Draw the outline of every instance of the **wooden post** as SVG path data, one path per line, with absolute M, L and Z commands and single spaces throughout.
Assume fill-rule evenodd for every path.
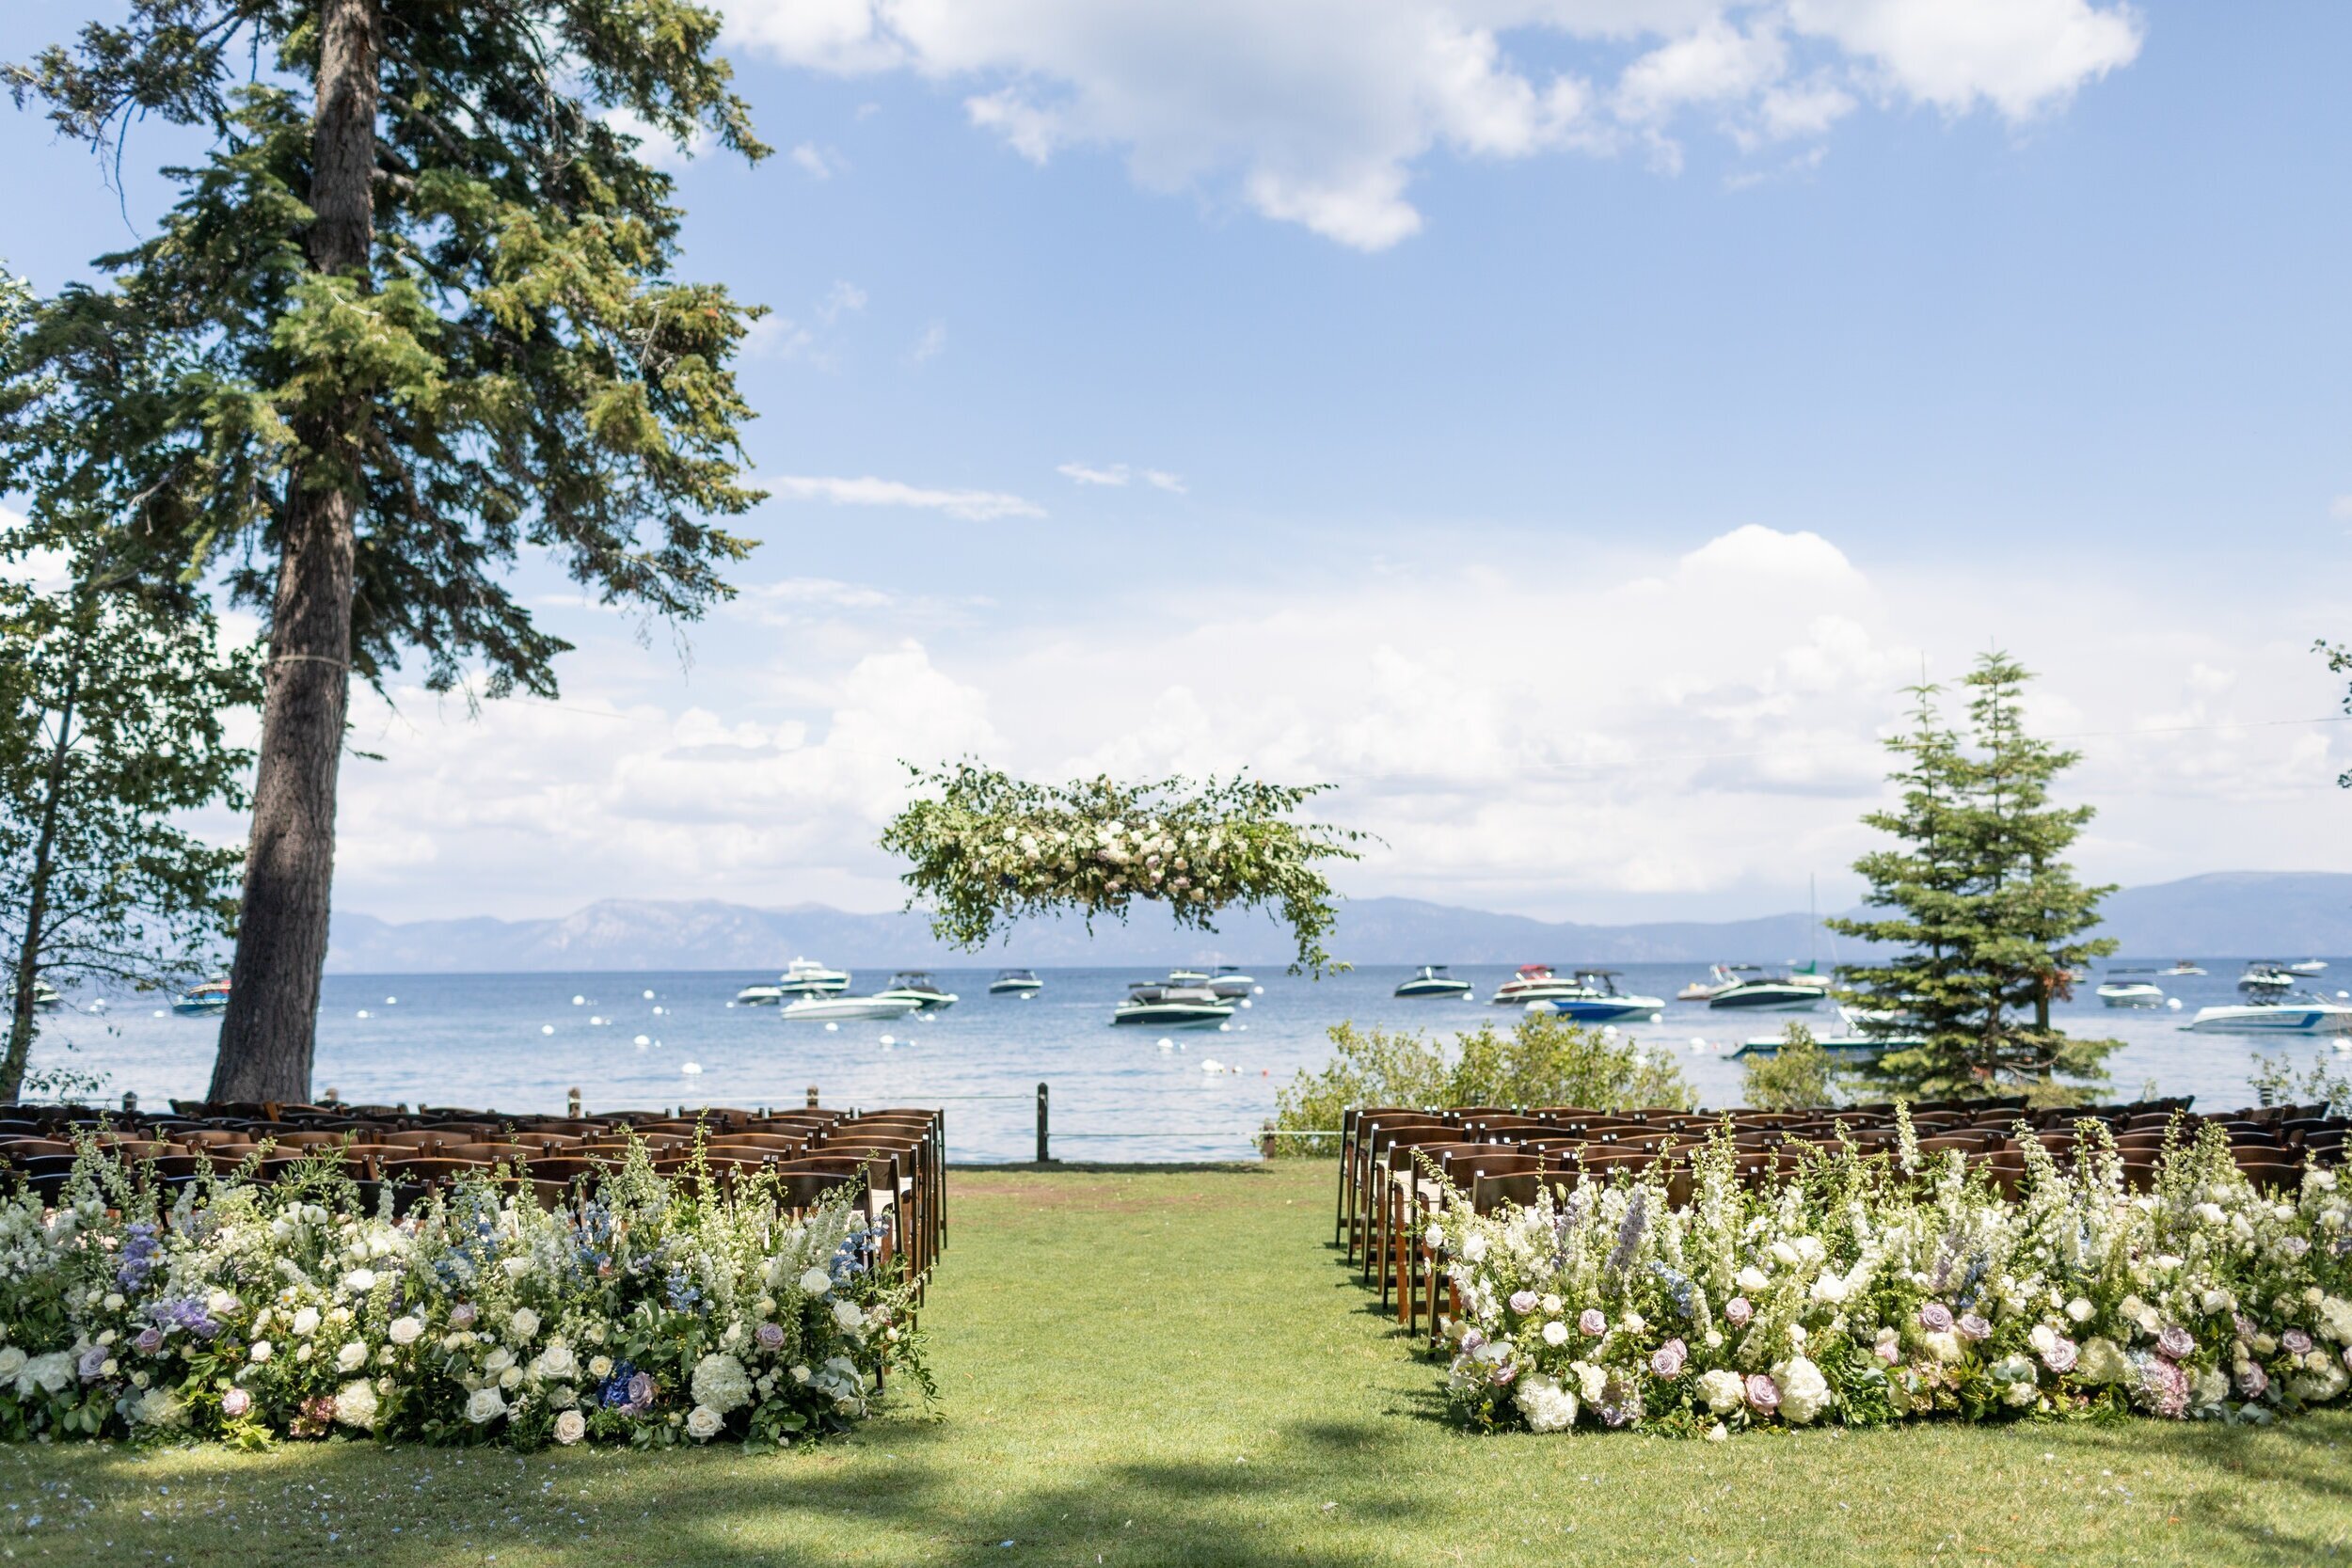
M 1036 1162 L 1041 1164 L 1051 1163 L 1049 1148 L 1049 1090 L 1047 1083 L 1041 1082 L 1038 1085 L 1036 1107 Z
M 818 1085 L 810 1085 L 806 1090 L 806 1108 L 811 1109 L 817 1109 L 819 1105 L 819 1094 Z

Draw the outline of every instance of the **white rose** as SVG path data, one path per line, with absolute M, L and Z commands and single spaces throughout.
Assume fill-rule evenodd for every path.
M 1486 1254 L 1487 1248 L 1486 1237 L 1483 1231 L 1473 1230 L 1465 1240 L 1460 1249 L 1460 1255 L 1466 1260 L 1474 1264 L 1482 1260 Z
M 2065 1308 L 2067 1316 L 2074 1322 L 2077 1323 L 2087 1323 L 2096 1314 L 2096 1309 L 2089 1300 L 2078 1296 L 2068 1302 Z
M 823 1269 L 812 1268 L 801 1275 L 798 1284 L 803 1292 L 814 1296 L 821 1296 L 830 1291 L 833 1283 L 830 1275 Z
M 499 1386 L 502 1389 L 511 1391 L 520 1385 L 524 1375 L 523 1369 L 519 1367 L 509 1367 L 499 1375 Z
M 2046 1324 L 2037 1324 L 2028 1333 L 2028 1342 L 2037 1353 L 2046 1356 L 2056 1344 L 2058 1337 L 2055 1331 Z
M 493 1373 L 501 1372 L 514 1365 L 515 1357 L 512 1352 L 503 1345 L 493 1349 L 484 1360 L 484 1370 Z
M 589 1373 L 592 1378 L 600 1382 L 608 1378 L 612 1372 L 613 1364 L 611 1357 L 599 1354 L 592 1359 L 589 1365 Z
M 22 1371 L 28 1358 L 24 1351 L 12 1344 L 0 1349 L 0 1382 L 12 1381 Z
M 1565 1323 L 1554 1320 L 1545 1323 L 1541 1331 L 1542 1337 L 1547 1344 L 1556 1347 L 1565 1342 L 1570 1334 Z
M 467 1420 L 477 1425 L 484 1425 L 500 1418 L 506 1413 L 506 1405 L 501 1391 L 497 1386 L 486 1386 L 473 1391 L 469 1397 L 466 1408 Z
M 269 1341 L 262 1340 L 253 1343 L 248 1352 L 248 1359 L 255 1364 L 266 1363 L 270 1359 L 273 1353 L 273 1347 Z
M 1774 1241 L 1768 1249 L 1772 1257 L 1785 1267 L 1793 1266 L 1801 1260 L 1802 1255 L 1797 1248 L 1786 1240 Z
M 566 1409 L 558 1416 L 553 1428 L 554 1438 L 560 1444 L 567 1446 L 578 1443 L 586 1434 L 586 1420 L 578 1409 Z
M 320 1314 L 315 1308 L 306 1306 L 295 1312 L 292 1322 L 292 1331 L 296 1338 L 306 1338 L 317 1329 L 321 1321 Z
M 1425 1247 L 1432 1253 L 1438 1253 L 1443 1251 L 1444 1232 L 1441 1227 L 1432 1224 L 1425 1232 L 1423 1240 Z
M 724 1427 L 724 1417 L 706 1405 L 697 1405 L 690 1413 L 685 1423 L 687 1432 L 698 1441 L 706 1441 L 721 1433 Z
M 343 1386 L 334 1397 L 334 1418 L 341 1424 L 361 1431 L 371 1430 L 376 1421 L 378 1411 L 378 1400 L 374 1388 L 366 1381 L 354 1381 Z
M 1743 1291 L 1759 1292 L 1765 1290 L 1769 1283 L 1768 1276 L 1753 1265 L 1740 1270 L 1736 1276 L 1736 1282 Z
M 364 1365 L 367 1355 L 366 1346 L 362 1342 L 355 1340 L 347 1342 L 340 1348 L 337 1356 L 337 1366 L 339 1370 L 345 1372 L 355 1371 Z
M 1799 1355 L 1791 1358 L 1776 1370 L 1773 1378 L 1782 1394 L 1781 1416 L 1792 1425 L 1808 1424 L 1820 1417 L 1829 1404 L 1830 1390 L 1818 1366 L 1805 1357 Z
M 404 1316 L 392 1321 L 388 1329 L 388 1337 L 393 1345 L 405 1347 L 413 1343 L 421 1337 L 423 1329 L 423 1322 L 413 1316 Z
M 1549 1316 L 1557 1316 L 1561 1313 L 1564 1303 L 1559 1295 L 1548 1293 L 1542 1297 L 1539 1303 L 1540 1309 Z
M 1605 1370 L 1595 1365 L 1580 1361 L 1571 1364 L 1570 1370 L 1578 1377 L 1580 1389 L 1586 1403 L 1597 1402 L 1607 1387 L 1608 1375 Z
M 844 1300 L 834 1303 L 833 1314 L 837 1324 L 844 1332 L 855 1332 L 863 1326 L 864 1316 L 857 1305 L 851 1302 Z
M 520 1307 L 514 1312 L 509 1321 L 509 1328 L 514 1338 L 519 1340 L 527 1340 L 535 1336 L 539 1329 L 541 1322 L 539 1315 L 530 1307 Z
M 1845 1302 L 1849 1293 L 1845 1278 L 1834 1272 L 1825 1272 L 1815 1280 L 1810 1292 L 1813 1299 L 1819 1302 L 1835 1305 Z
M 377 1277 L 373 1271 L 363 1268 L 352 1271 L 345 1275 L 342 1283 L 347 1291 L 356 1295 L 364 1295 L 373 1291 L 377 1282 Z
M 560 1340 L 550 1344 L 532 1363 L 532 1370 L 540 1377 L 546 1379 L 564 1380 L 572 1378 L 578 1371 L 577 1362 L 568 1346 Z

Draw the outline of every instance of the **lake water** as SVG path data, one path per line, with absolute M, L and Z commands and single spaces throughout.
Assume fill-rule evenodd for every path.
M 934 972 L 962 1000 L 944 1012 L 887 1022 L 783 1023 L 775 1008 L 733 1006 L 736 991 L 771 973 L 330 976 L 324 985 L 315 1085 L 356 1101 L 424 1103 L 559 1113 L 574 1085 L 591 1109 L 712 1104 L 751 1107 L 801 1103 L 813 1085 L 830 1106 L 944 1106 L 954 1160 L 1001 1163 L 1033 1156 L 1036 1085 L 1051 1085 L 1053 1153 L 1069 1160 L 1161 1161 L 1246 1158 L 1281 1085 L 1327 1058 L 1327 1029 L 1335 1022 L 1423 1028 L 1444 1036 L 1486 1019 L 1507 1027 L 1515 1012 L 1480 1002 L 1396 1000 L 1391 992 L 1408 969 L 1375 965 L 1319 981 L 1257 971 L 1262 990 L 1222 1032 L 1109 1026 L 1110 1012 L 1143 968 L 1040 970 L 1045 990 L 1028 1001 L 986 994 L 993 968 Z M 2107 1009 L 2089 998 L 2059 1009 L 2069 1032 L 2125 1040 L 2110 1062 L 2119 1097 L 2133 1097 L 2146 1080 L 2212 1109 L 2251 1103 L 2247 1075 L 2257 1052 L 2288 1052 L 2301 1066 L 2326 1042 L 2187 1034 L 2179 1025 L 2201 1005 L 2236 1000 L 2237 960 L 2210 960 L 2208 976 L 2160 979 L 2180 1011 Z M 56 1059 L 57 1039 L 75 1044 L 74 1066 L 108 1073 L 110 1094 L 135 1089 L 147 1104 L 202 1094 L 210 1075 L 216 1022 L 172 1016 L 151 998 L 119 1000 L 103 1014 L 50 1014 L 39 1060 Z M 1794 1016 L 1834 1030 L 1836 1013 L 1738 1016 L 1669 1001 L 1661 1022 L 1631 1025 L 1631 1037 L 1673 1053 L 1706 1105 L 1738 1103 L 1741 1067 L 1727 1053 Z M 1703 965 L 1626 965 L 1623 989 L 1671 998 Z M 1510 967 L 1470 965 L 1454 970 L 1488 997 Z M 2331 996 L 2352 982 L 2352 960 L 2337 959 L 2313 987 Z M 876 972 L 858 974 L 856 990 L 886 979 Z

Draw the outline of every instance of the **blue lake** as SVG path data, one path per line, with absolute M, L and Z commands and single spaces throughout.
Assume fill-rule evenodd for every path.
M 1040 970 L 1046 990 L 1028 1001 L 987 995 L 992 968 L 934 972 L 961 1001 L 941 1013 L 888 1022 L 783 1023 L 775 1008 L 732 1006 L 741 987 L 775 977 L 756 973 L 328 976 L 320 1018 L 316 1085 L 356 1101 L 425 1102 L 516 1111 L 560 1111 L 575 1086 L 591 1109 L 712 1104 L 755 1107 L 801 1102 L 813 1085 L 828 1104 L 945 1106 L 952 1158 L 973 1162 L 1018 1161 L 1033 1155 L 1036 1085 L 1051 1085 L 1053 1153 L 1066 1160 L 1245 1159 L 1280 1085 L 1326 1059 L 1332 1023 L 1419 1027 L 1445 1036 L 1488 1019 L 1507 1027 L 1515 1012 L 1485 1004 L 1510 967 L 1466 964 L 1454 972 L 1476 984 L 1479 1001 L 1407 1001 L 1390 994 L 1407 969 L 1380 965 L 1318 980 L 1256 970 L 1262 990 L 1222 1032 L 1110 1026 L 1111 1010 L 1147 968 Z M 2060 1008 L 2064 1027 L 2127 1042 L 2110 1060 L 2119 1097 L 2133 1097 L 2146 1081 L 2215 1108 L 2251 1102 L 2247 1075 L 2258 1052 L 2288 1052 L 2302 1066 L 2327 1042 L 2187 1034 L 2179 1025 L 2201 1005 L 2236 1000 L 2237 960 L 2208 960 L 2208 976 L 2160 979 L 2180 1011 L 2107 1009 L 2088 997 Z M 118 998 L 103 1011 L 50 1014 L 36 1062 L 57 1059 L 59 1041 L 72 1042 L 74 1066 L 108 1074 L 110 1094 L 135 1089 L 146 1103 L 201 1095 L 210 1075 L 216 1022 L 170 1015 L 152 998 Z M 1669 1001 L 1661 1022 L 1630 1025 L 1631 1037 L 1672 1053 L 1706 1104 L 1738 1103 L 1741 1067 L 1727 1053 L 1794 1016 L 1834 1029 L 1836 1013 L 1737 1016 Z M 1624 989 L 1671 998 L 1703 965 L 1625 965 Z M 2352 960 L 2337 959 L 2313 987 L 2330 996 L 2352 982 Z M 871 990 L 887 976 L 862 971 L 853 989 Z

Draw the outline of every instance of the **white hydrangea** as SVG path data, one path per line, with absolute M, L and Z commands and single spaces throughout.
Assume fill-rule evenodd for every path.
M 1781 1393 L 1781 1416 L 1792 1425 L 1809 1424 L 1826 1410 L 1830 1402 L 1830 1389 L 1819 1367 L 1808 1358 L 1797 1354 L 1774 1370 L 1773 1379 Z
M 1720 1415 L 1727 1414 L 1740 1407 L 1746 1398 L 1743 1381 L 1737 1371 L 1721 1368 L 1710 1370 L 1700 1375 L 1697 1386 L 1698 1394 L 1711 1412 Z
M 1533 1432 L 1545 1433 L 1565 1430 L 1573 1425 L 1578 1415 L 1577 1399 L 1555 1379 L 1545 1374 L 1530 1372 L 1518 1379 L 1514 1401 Z
M 751 1378 L 741 1361 L 730 1354 L 714 1353 L 700 1358 L 691 1376 L 691 1390 L 698 1406 L 707 1407 L 721 1417 L 749 1402 L 752 1395 Z
M 373 1386 L 365 1380 L 356 1380 L 343 1385 L 334 1396 L 335 1419 L 338 1423 L 360 1431 L 372 1431 L 379 1414 L 378 1395 Z

